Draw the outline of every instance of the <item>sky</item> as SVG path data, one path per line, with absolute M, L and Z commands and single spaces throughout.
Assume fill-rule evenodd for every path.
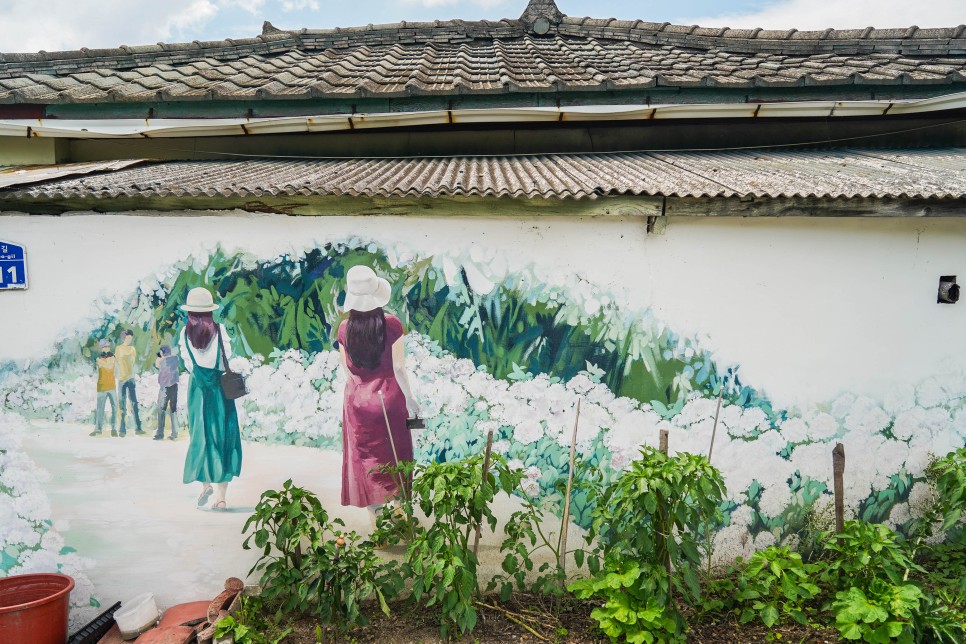
M 519 18 L 528 0 L 370 0 L 366 2 L 311 0 L 47 0 L 41 5 L 35 0 L 0 0 L 0 52 L 50 51 L 144 44 L 258 36 L 264 19 L 284 29 L 348 27 L 402 21 L 428 21 L 458 18 L 471 19 Z M 627 0 L 557 0 L 559 8 L 567 15 L 646 20 L 687 25 L 807 29 L 881 27 L 945 27 L 966 23 L 966 0 L 656 0 L 632 2 Z

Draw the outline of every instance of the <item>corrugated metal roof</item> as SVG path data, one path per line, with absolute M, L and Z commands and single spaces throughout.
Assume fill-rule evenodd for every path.
M 144 160 L 120 160 L 116 161 L 90 162 L 57 165 L 4 167 L 0 167 L 0 188 L 2 188 L 46 181 L 74 175 L 87 175 L 98 172 L 113 171 L 141 163 Z
M 610 195 L 647 195 L 677 197 L 726 197 L 921 198 L 925 199 L 966 198 L 966 148 L 911 150 L 867 150 L 863 149 L 684 152 L 662 152 L 494 157 L 297 160 L 261 159 L 238 161 L 180 161 L 148 163 L 108 173 L 60 179 L 0 190 L 0 202 L 70 199 L 109 199 L 117 197 L 199 197 L 342 196 L 392 197 L 415 196 L 468 196 L 579 199 Z
M 256 38 L 27 54 L 0 54 L 0 103 L 72 103 L 339 98 L 569 91 L 643 89 L 657 86 L 743 88 L 805 87 L 813 97 L 822 93 L 821 86 L 862 85 L 928 85 L 966 82 L 966 26 L 935 29 L 910 28 L 807 31 L 715 28 L 608 19 L 564 17 L 553 3 L 536 2 L 518 20 L 407 22 L 342 29 L 284 31 L 267 24 Z M 546 29 L 534 26 L 540 17 Z

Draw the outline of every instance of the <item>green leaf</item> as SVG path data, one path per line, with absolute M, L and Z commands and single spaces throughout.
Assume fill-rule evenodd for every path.
M 848 640 L 859 640 L 863 638 L 863 632 L 861 627 L 857 624 L 851 623 L 839 628 L 839 632 L 842 637 Z
M 763 623 L 770 629 L 779 619 L 779 614 L 777 609 L 773 604 L 769 604 L 761 611 L 760 615 Z

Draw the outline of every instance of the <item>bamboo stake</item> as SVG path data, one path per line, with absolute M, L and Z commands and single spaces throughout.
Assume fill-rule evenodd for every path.
M 717 425 L 718 425 L 723 398 L 724 383 L 722 383 L 717 402 L 717 406 L 713 426 L 713 430 L 709 450 L 708 461 L 711 461 L 716 434 Z
M 528 631 L 537 638 L 542 641 L 552 641 L 539 633 L 513 613 L 498 606 L 478 601 L 475 603 L 480 606 L 492 609 L 503 613 L 507 618 Z
M 577 401 L 575 422 L 572 437 L 569 461 L 569 466 L 568 479 L 566 487 L 565 501 L 558 544 L 558 565 L 564 574 L 564 578 L 566 581 L 566 566 L 567 546 L 570 518 L 570 511 L 572 490 L 574 477 L 576 446 L 580 412 L 581 400 L 579 397 Z
M 663 551 L 664 564 L 670 579 L 671 567 L 670 553 L 667 543 L 671 531 L 667 525 L 670 524 L 669 517 L 661 517 L 660 525 L 659 544 Z M 659 433 L 659 449 L 666 457 L 669 453 L 669 431 L 666 429 L 661 429 Z
M 493 430 L 488 430 L 481 483 L 485 482 L 490 464 L 493 436 Z M 481 526 L 478 522 L 475 529 L 473 548 L 474 557 L 478 554 L 478 549 L 481 536 Z
M 718 397 L 713 426 L 712 435 L 709 447 L 708 460 L 710 464 L 716 436 L 716 431 L 720 416 L 723 398 L 724 382 L 722 382 Z M 712 570 L 712 547 L 711 528 L 710 524 L 707 520 L 705 524 L 706 536 L 707 558 L 707 574 L 710 579 Z

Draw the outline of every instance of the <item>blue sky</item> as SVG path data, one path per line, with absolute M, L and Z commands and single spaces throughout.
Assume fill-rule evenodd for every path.
M 467 19 L 519 17 L 528 0 L 370 0 L 366 2 L 339 0 L 47 0 L 41 5 L 35 0 L 0 0 L 0 51 L 6 52 L 108 47 L 169 41 L 214 40 L 230 37 L 250 37 L 260 33 L 262 21 L 267 19 L 280 28 L 326 28 L 390 22 L 459 18 Z M 557 0 L 561 11 L 572 16 L 612 17 L 711 26 L 817 29 L 828 27 L 903 27 L 915 24 L 921 27 L 955 26 L 966 21 L 966 0 L 774 0 L 649 0 L 643 3 L 615 0 Z

